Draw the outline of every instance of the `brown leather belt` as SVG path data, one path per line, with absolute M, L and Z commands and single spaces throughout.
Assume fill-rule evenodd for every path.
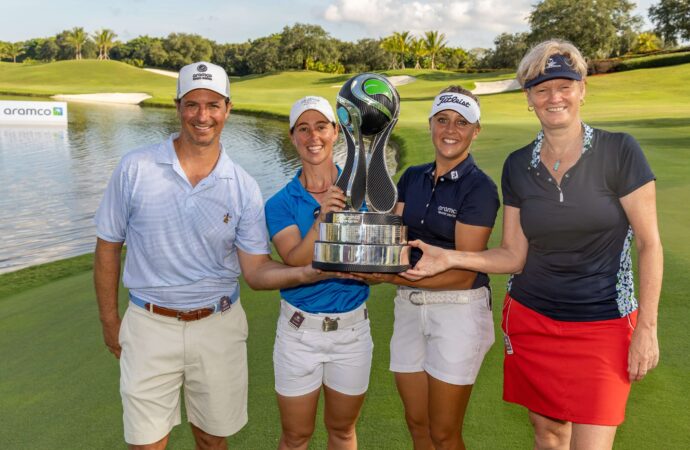
M 202 308 L 194 310 L 182 311 L 166 308 L 150 303 L 145 303 L 145 309 L 159 315 L 175 318 L 181 321 L 186 321 L 184 322 L 200 320 L 209 316 L 215 312 L 215 308 Z
M 217 312 L 222 312 L 230 309 L 232 305 L 239 299 L 239 289 L 235 289 L 233 293 L 228 296 L 224 296 L 209 306 L 202 308 L 190 310 L 180 310 L 163 307 L 146 301 L 135 296 L 130 293 L 130 301 L 135 305 L 156 314 L 177 319 L 186 322 L 199 320 L 207 317 Z

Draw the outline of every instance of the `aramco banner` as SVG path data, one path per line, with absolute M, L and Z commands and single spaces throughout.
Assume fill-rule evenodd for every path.
M 55 125 L 67 125 L 67 102 L 38 101 L 0 101 L 0 124 L 26 124 Z

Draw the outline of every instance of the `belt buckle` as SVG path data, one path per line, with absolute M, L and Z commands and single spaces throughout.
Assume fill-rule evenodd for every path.
M 332 319 L 328 317 L 325 317 L 322 323 L 322 331 L 326 332 L 330 331 L 334 331 L 338 329 L 338 324 L 339 318 Z
M 408 301 L 413 304 L 416 305 L 424 305 L 425 303 L 425 298 L 424 293 L 425 292 L 413 290 L 415 291 L 410 292 L 408 297 Z
M 189 310 L 183 311 L 181 310 L 177 310 L 176 313 L 176 319 L 179 321 L 188 321 L 184 319 L 185 318 L 183 317 L 193 311 Z

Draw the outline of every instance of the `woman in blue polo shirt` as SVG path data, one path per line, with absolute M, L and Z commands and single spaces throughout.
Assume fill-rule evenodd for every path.
M 488 275 L 460 269 L 450 271 L 413 283 L 397 275 L 377 274 L 366 278 L 399 284 L 395 302 L 394 330 L 390 345 L 391 354 L 390 369 L 394 372 L 397 387 L 403 401 L 407 424 L 416 449 L 464 448 L 462 427 L 472 388 L 484 357 L 494 341 L 494 333 Z M 492 180 L 477 167 L 470 153 L 470 146 L 481 130 L 479 100 L 469 91 L 456 85 L 443 90 L 434 100 L 429 117 L 431 140 L 435 150 L 434 162 L 408 168 L 398 181 L 398 201 L 394 213 L 402 215 L 410 239 L 422 239 L 444 248 L 476 252 L 485 249 L 494 224 L 499 204 L 497 189 Z M 416 263 L 422 253 L 413 248 L 411 263 Z
M 368 284 L 350 279 L 330 279 L 315 283 L 281 290 L 281 313 L 278 321 L 274 352 L 275 385 L 281 417 L 282 433 L 279 448 L 306 448 L 313 432 L 318 401 L 322 386 L 325 398 L 324 420 L 329 436 L 329 448 L 356 448 L 355 426 L 368 385 L 373 347 L 365 302 L 369 293 Z M 325 98 L 309 96 L 296 101 L 290 112 L 290 137 L 301 159 L 302 167 L 291 182 L 266 202 L 265 211 L 269 234 L 279 254 L 286 264 L 300 266 L 311 263 L 319 224 L 328 212 L 342 210 L 345 206 L 345 195 L 334 183 L 338 176 L 338 169 L 333 161 L 333 147 L 338 135 L 333 109 Z
M 580 121 L 580 108 L 584 104 L 587 64 L 574 45 L 557 39 L 538 44 L 524 57 L 518 69 L 518 80 L 524 88 L 529 110 L 535 112 L 542 128 L 533 142 L 509 155 L 504 165 L 502 184 L 505 209 L 502 246 L 484 252 L 449 252 L 421 243 L 412 243 L 425 253 L 415 268 L 406 274 L 412 280 L 454 267 L 497 273 L 512 273 L 502 315 L 505 346 L 504 373 L 504 400 L 526 406 L 535 431 L 535 448 L 612 448 L 617 427 L 623 420 L 631 382 L 642 379 L 657 364 L 659 355 L 656 324 L 663 268 L 663 258 L 656 217 L 655 179 L 638 143 L 630 135 L 595 129 Z M 640 290 L 639 304 L 634 292 L 631 253 L 633 238 L 638 251 Z

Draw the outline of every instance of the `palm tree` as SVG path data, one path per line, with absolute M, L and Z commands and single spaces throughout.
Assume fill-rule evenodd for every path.
M 8 42 L 4 46 L 0 52 L 4 54 L 0 56 L 5 56 L 9 58 L 12 58 L 14 63 L 16 63 L 16 58 L 24 53 L 25 53 L 24 45 L 22 42 L 18 42 L 14 43 Z
M 380 45 L 383 50 L 395 56 L 391 61 L 391 65 L 389 69 L 398 69 L 397 46 L 395 40 L 393 36 L 388 36 L 382 40 Z
M 403 32 L 395 32 L 390 36 L 384 38 L 381 44 L 381 48 L 389 53 L 393 54 L 395 58 L 391 68 L 396 70 L 398 67 L 398 58 L 399 56 L 400 68 L 405 69 L 405 58 L 411 50 L 410 46 L 411 46 L 414 39 L 408 30 Z
M 415 69 L 421 69 L 420 59 L 427 55 L 427 51 L 424 44 L 423 40 L 418 38 L 413 38 L 410 43 L 409 50 L 412 55 L 415 62 Z
M 109 60 L 109 51 L 114 45 L 113 39 L 117 36 L 112 30 L 108 29 L 102 29 L 94 33 L 93 38 L 97 45 L 99 50 L 98 60 Z
M 393 47 L 396 53 L 400 55 L 401 67 L 403 69 L 405 69 L 405 58 L 407 54 L 410 50 L 410 45 L 413 39 L 409 31 L 405 31 L 401 32 L 394 32 L 392 36 L 393 43 Z
M 82 27 L 75 27 L 68 33 L 67 38 L 67 42 L 72 45 L 75 49 L 75 59 L 80 60 L 82 59 L 81 50 L 84 43 L 88 40 L 88 36 Z
M 426 31 L 425 34 L 424 46 L 431 58 L 431 69 L 434 70 L 435 68 L 435 57 L 447 44 L 445 35 L 436 31 Z

